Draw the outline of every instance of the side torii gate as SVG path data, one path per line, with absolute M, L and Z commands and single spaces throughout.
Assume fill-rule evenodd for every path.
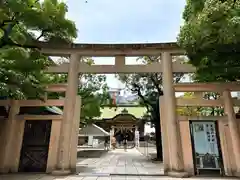
M 179 61 L 173 62 L 173 56 L 184 55 L 184 51 L 174 43 L 137 44 L 72 44 L 62 45 L 43 43 L 37 44 L 43 54 L 51 56 L 62 56 L 69 57 L 69 63 L 65 63 L 58 66 L 50 67 L 46 72 L 53 73 L 68 73 L 68 80 L 66 90 L 64 106 L 63 120 L 61 125 L 61 129 L 58 155 L 57 170 L 52 173 L 59 174 L 66 174 L 70 173 L 70 148 L 71 130 L 74 117 L 74 109 L 76 101 L 77 89 L 79 83 L 78 78 L 79 73 L 99 73 L 103 74 L 120 73 L 154 73 L 158 72 L 163 74 L 163 87 L 164 99 L 161 103 L 166 110 L 161 116 L 164 117 L 162 128 L 163 136 L 163 142 L 165 142 L 163 148 L 165 157 L 166 151 L 168 155 L 167 160 L 164 156 L 164 165 L 165 173 L 170 176 L 181 177 L 189 176 L 184 167 L 183 151 L 180 137 L 180 129 L 176 111 L 176 105 L 175 90 L 178 88 L 185 92 L 184 85 L 181 87 L 173 84 L 173 73 L 183 72 L 186 73 L 191 73 L 195 72 L 195 68 L 188 64 L 185 64 Z M 155 62 L 151 64 L 141 65 L 125 65 L 125 57 L 131 56 L 161 56 L 161 62 Z M 88 65 L 81 61 L 81 58 L 86 56 L 103 57 L 110 56 L 115 57 L 115 65 Z M 236 150 L 235 152 L 240 152 L 240 147 L 234 146 Z M 229 96 L 225 93 L 225 97 L 229 98 Z M 240 167 L 240 163 L 236 164 Z M 195 91 L 196 87 L 192 90 Z M 169 142 L 168 139 L 172 139 Z

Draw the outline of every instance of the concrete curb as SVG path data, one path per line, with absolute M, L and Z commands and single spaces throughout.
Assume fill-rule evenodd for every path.
M 84 177 L 108 177 L 111 175 L 108 173 L 80 173 L 78 174 L 77 175 L 77 176 Z
M 109 175 L 112 176 L 153 176 L 160 177 L 164 176 L 167 177 L 167 175 L 161 174 L 125 174 L 113 173 Z
M 111 174 L 105 173 L 95 173 L 97 174 L 91 173 L 80 173 L 75 175 L 78 175 L 76 176 L 85 177 L 102 177 L 117 176 L 132 176 L 137 177 L 142 176 L 146 177 L 150 176 L 159 177 L 169 177 L 163 174 L 135 174 L 119 173 L 109 173 Z

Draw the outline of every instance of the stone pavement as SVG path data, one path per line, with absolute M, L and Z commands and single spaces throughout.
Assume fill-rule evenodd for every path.
M 150 159 L 152 159 L 156 158 L 156 153 L 157 155 L 156 148 L 155 144 L 149 143 L 148 143 L 145 141 L 141 141 L 140 144 L 139 148 L 138 146 L 138 151 L 142 152 L 140 153 L 142 154 Z
M 16 175 L 0 175 L 0 180 L 184 180 L 181 178 L 173 178 L 161 176 L 162 177 L 146 176 L 142 176 L 144 177 L 138 176 L 91 176 L 85 177 L 74 175 L 63 177 L 56 177 L 48 175 L 39 174 L 31 175 L 27 174 L 29 175 L 14 174 Z M 238 179 L 224 178 L 208 178 L 204 177 L 204 178 L 195 177 L 193 178 L 188 178 L 185 180 L 236 180 Z
M 79 151 L 77 167 L 77 175 L 64 176 L 60 177 L 55 177 L 50 175 L 42 174 L 16 174 L 0 175 L 0 180 L 178 180 L 182 178 L 174 178 L 163 176 L 163 165 L 155 163 L 150 161 L 138 151 L 135 149 L 129 149 L 126 153 L 124 150 L 120 149 L 108 152 L 96 149 L 89 152 L 85 150 Z M 232 178 L 210 178 L 202 177 L 204 178 L 195 177 L 193 178 L 186 178 L 189 180 L 224 180 L 222 179 L 235 180 Z
M 110 151 L 107 153 L 98 158 L 94 155 L 93 154 L 94 158 L 78 158 L 77 167 L 77 171 L 81 176 L 92 175 L 100 175 L 98 176 L 107 175 L 131 175 L 142 176 L 149 175 L 160 176 L 164 174 L 163 169 L 163 164 L 161 163 L 156 163 L 152 162 L 149 160 L 137 150 L 135 149 L 128 149 L 126 153 L 123 149 L 117 149 L 113 151 Z

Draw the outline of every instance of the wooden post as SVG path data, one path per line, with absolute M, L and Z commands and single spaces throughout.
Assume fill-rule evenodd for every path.
M 72 128 L 74 121 L 74 116 L 76 101 L 77 90 L 79 82 L 78 73 L 79 66 L 80 62 L 80 56 L 77 54 L 72 54 L 70 58 L 70 63 L 68 73 L 68 84 L 66 92 L 64 105 L 63 114 L 63 119 L 61 125 L 60 137 L 58 153 L 57 169 L 56 170 L 52 172 L 52 174 L 57 175 L 64 175 L 69 174 L 71 173 L 70 164 L 70 154 L 71 146 Z
M 228 117 L 228 123 L 230 132 L 230 136 L 232 140 L 232 144 L 233 154 L 235 160 L 236 166 L 236 172 L 234 172 L 235 176 L 240 177 L 240 137 L 239 128 L 239 124 L 236 119 L 235 112 L 234 112 L 232 99 L 231 92 L 226 90 L 226 91 L 223 92 L 224 104 L 224 110 Z
M 170 160 L 168 176 L 178 177 L 184 177 L 188 176 L 188 172 L 184 172 L 184 168 L 183 157 L 181 141 L 180 132 L 180 128 L 176 113 L 176 102 L 175 93 L 173 85 L 173 79 L 172 60 L 171 53 L 167 52 L 162 53 L 163 76 L 163 88 L 164 100 L 167 100 L 167 103 L 164 104 L 166 109 L 165 116 L 167 124 L 167 131 L 172 133 L 168 133 L 168 136 L 170 136 L 170 141 L 168 142 L 169 146 L 169 156 Z
M 79 127 L 80 123 L 81 109 L 81 98 L 80 96 L 76 96 L 76 102 L 74 116 L 74 122 L 72 128 L 72 139 L 71 148 L 71 152 L 70 157 L 71 155 L 70 162 L 70 168 L 72 173 L 75 173 L 76 171 L 77 156 L 78 148 L 78 141 Z
M 1 145 L 3 149 L 2 163 L 2 167 L 0 171 L 3 173 L 8 173 L 12 167 L 12 162 L 15 161 L 11 158 L 13 157 L 12 155 L 16 153 L 13 151 L 17 150 L 14 148 L 14 143 L 15 139 L 14 134 L 15 136 L 15 131 L 20 131 L 16 129 L 16 116 L 19 112 L 20 108 L 19 103 L 19 101 L 15 100 L 11 100 L 11 102 L 9 114 L 7 121 L 6 119 L 5 139 L 4 144 Z

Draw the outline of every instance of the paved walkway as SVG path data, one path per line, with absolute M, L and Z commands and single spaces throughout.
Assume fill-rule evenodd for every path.
M 156 176 L 157 175 L 163 175 L 163 164 L 161 163 L 154 163 L 149 160 L 138 151 L 139 150 L 133 149 L 128 149 L 126 153 L 123 149 L 116 149 L 116 150 L 108 152 L 107 154 L 103 154 L 100 158 L 80 158 L 78 159 L 77 168 L 77 172 L 81 175 L 83 176 L 88 175 L 138 175 L 136 176 L 152 175 Z
M 95 149 L 90 152 L 85 150 L 79 151 L 78 157 L 77 170 L 78 174 L 69 176 L 61 177 L 55 177 L 50 175 L 40 174 L 20 174 L 0 175 L 0 180 L 178 180 L 182 178 L 172 178 L 163 176 L 163 165 L 159 163 L 155 163 L 150 161 L 138 151 L 135 149 L 129 149 L 126 153 L 124 150 L 118 149 L 107 153 L 101 150 L 97 150 Z M 220 180 L 225 178 L 200 178 L 195 177 L 193 178 L 189 178 L 189 180 Z M 227 178 L 226 179 L 230 180 L 232 178 Z
M 155 145 L 151 143 L 147 143 L 146 141 L 142 141 L 141 143 L 140 141 L 140 146 L 138 148 L 139 151 L 144 155 L 151 159 L 152 159 L 156 158 L 157 150 L 156 152 L 156 147 Z
M 162 177 L 146 176 L 104 176 L 106 177 L 100 176 L 92 176 L 86 177 L 78 176 L 74 175 L 65 177 L 56 177 L 48 175 L 23 175 L 17 174 L 19 175 L 0 175 L 0 180 L 238 180 L 240 179 L 222 178 L 196 178 L 198 177 L 184 179 L 180 178 L 174 178 L 166 177 L 160 176 Z

